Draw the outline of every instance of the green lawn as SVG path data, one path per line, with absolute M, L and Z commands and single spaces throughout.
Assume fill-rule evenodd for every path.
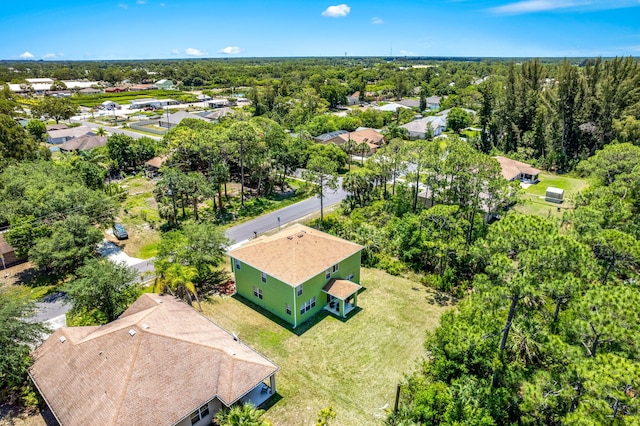
M 570 177 L 563 175 L 558 175 L 542 172 L 539 176 L 540 182 L 520 191 L 518 203 L 515 207 L 514 210 L 524 214 L 536 215 L 546 217 L 561 217 L 564 211 L 573 208 L 573 200 L 575 196 L 589 185 L 587 180 Z M 545 201 L 544 197 L 548 186 L 565 189 L 564 202 L 561 204 L 552 203 Z
M 313 424 L 318 411 L 326 407 L 333 407 L 337 413 L 335 425 L 357 425 L 382 424 L 386 409 L 393 406 L 396 384 L 402 380 L 403 375 L 416 367 L 417 360 L 424 354 L 423 343 L 426 331 L 434 328 L 446 306 L 438 303 L 436 295 L 418 283 L 373 269 L 362 269 L 362 282 L 365 290 L 360 293 L 358 303 L 362 309 L 343 321 L 322 312 L 312 320 L 293 330 L 271 315 L 266 316 L 252 309 L 246 300 L 233 297 L 215 297 L 203 304 L 204 313 L 222 327 L 239 334 L 240 339 L 264 354 L 282 368 L 277 376 L 278 395 L 273 398 L 265 416 L 276 425 L 304 425 Z

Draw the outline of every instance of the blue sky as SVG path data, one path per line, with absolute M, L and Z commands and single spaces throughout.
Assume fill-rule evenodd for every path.
M 0 16 L 0 59 L 68 59 L 72 60 L 213 57 L 323 56 L 379 56 L 392 54 L 398 56 L 560 56 L 640 56 L 640 0 L 355 0 L 320 1 L 312 0 L 202 0 L 83 0 L 45 1 L 36 0 L 28 2 L 7 1 Z

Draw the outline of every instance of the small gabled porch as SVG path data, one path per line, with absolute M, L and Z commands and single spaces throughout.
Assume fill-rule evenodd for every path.
M 332 279 L 323 287 L 322 291 L 327 294 L 327 302 L 323 309 L 337 316 L 344 318 L 352 311 L 357 308 L 357 301 L 358 291 L 362 288 L 360 285 L 347 280 Z

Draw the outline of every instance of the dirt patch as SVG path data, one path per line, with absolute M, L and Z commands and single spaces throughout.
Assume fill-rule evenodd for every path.
M 47 426 L 47 423 L 41 414 L 36 410 L 24 411 L 26 410 L 19 409 L 11 405 L 6 404 L 0 406 L 0 426 Z

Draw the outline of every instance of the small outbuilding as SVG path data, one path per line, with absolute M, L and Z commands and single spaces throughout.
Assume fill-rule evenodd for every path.
M 563 202 L 564 192 L 564 190 L 559 188 L 551 187 L 547 187 L 546 191 L 545 200 L 549 202 L 559 203 L 559 204 Z

